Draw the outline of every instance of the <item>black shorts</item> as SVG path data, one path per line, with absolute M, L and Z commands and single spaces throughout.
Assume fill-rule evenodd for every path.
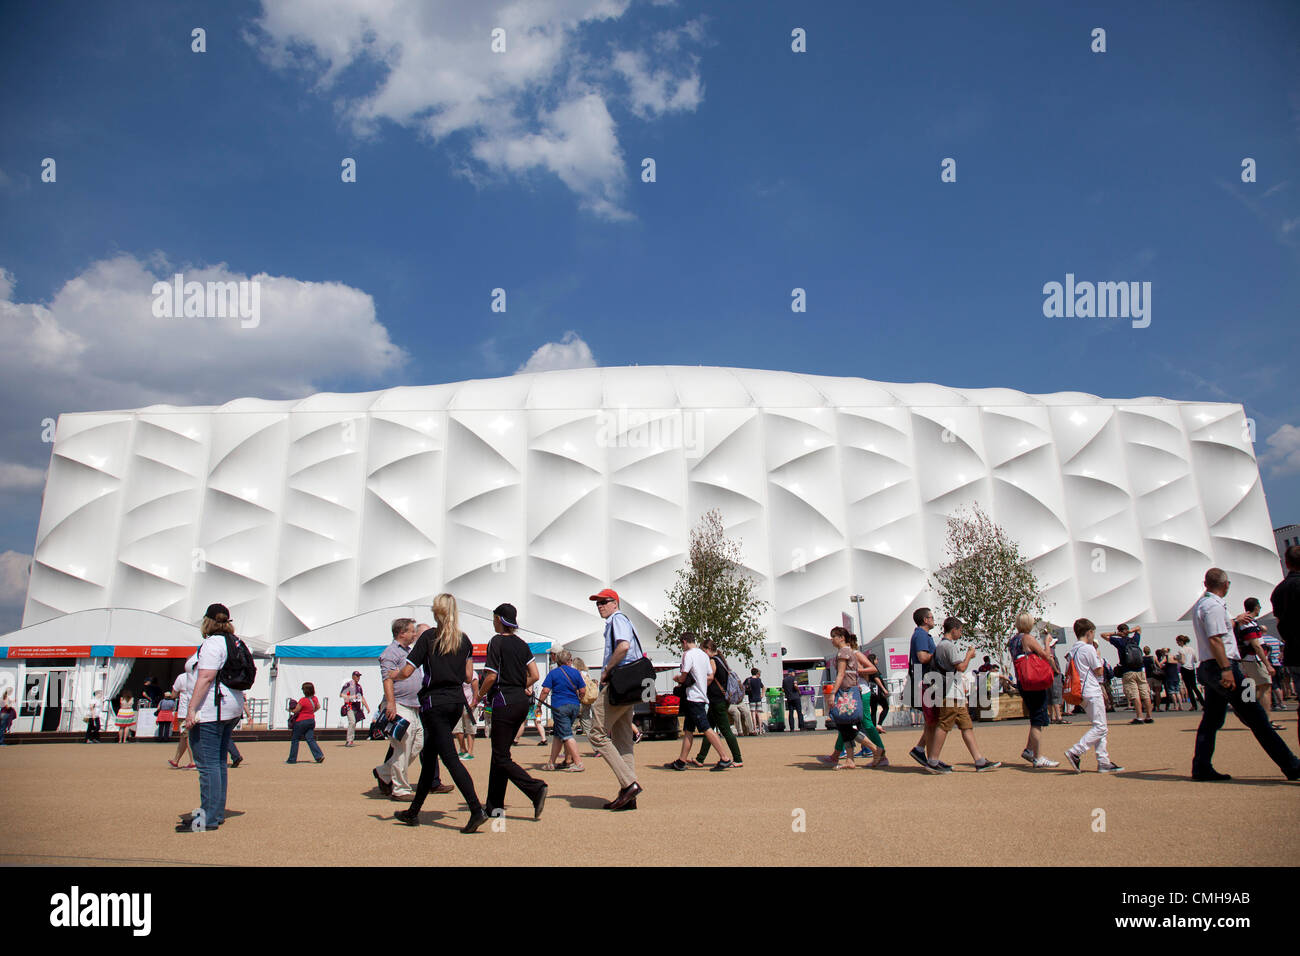
M 1049 691 L 1046 689 L 1038 691 L 1030 691 L 1021 689 L 1021 696 L 1025 714 L 1029 719 L 1031 727 L 1045 727 L 1049 725 L 1048 702 Z
M 708 704 L 703 702 L 683 701 L 682 706 L 685 712 L 684 725 L 684 730 L 688 732 L 703 732 L 713 729 L 708 717 Z

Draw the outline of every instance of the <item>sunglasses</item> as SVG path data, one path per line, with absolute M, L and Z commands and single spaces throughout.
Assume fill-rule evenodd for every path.
M 595 602 L 597 606 L 602 606 L 606 604 L 613 603 L 613 599 L 600 599 Z

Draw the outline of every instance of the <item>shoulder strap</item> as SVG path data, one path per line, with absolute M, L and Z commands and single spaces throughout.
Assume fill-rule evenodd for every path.
M 572 679 L 568 674 L 566 668 L 565 670 L 566 665 L 560 665 L 559 668 L 561 673 L 569 684 L 571 689 L 577 694 L 578 690 Z

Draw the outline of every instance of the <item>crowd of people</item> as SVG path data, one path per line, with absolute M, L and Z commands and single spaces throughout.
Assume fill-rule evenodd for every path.
M 482 677 L 474 669 L 472 643 L 461 630 L 455 596 L 440 593 L 433 601 L 434 627 L 404 617 L 392 623 L 392 644 L 380 655 L 384 720 L 394 726 L 389 754 L 372 772 L 382 795 L 411 801 L 393 819 L 415 827 L 428 794 L 458 790 L 469 814 L 461 832 L 472 833 L 503 812 L 511 785 L 530 802 L 535 820 L 543 815 L 549 786 L 516 763 L 511 752 L 526 721 L 549 711 L 554 730 L 544 771 L 586 771 L 575 741 L 578 725 L 613 774 L 619 790 L 603 809 L 616 812 L 635 810 L 643 789 L 635 759 L 634 708 L 656 676 L 615 590 L 605 589 L 590 597 L 604 623 L 602 666 L 594 675 L 565 649 L 556 649 L 544 681 L 528 644 L 520 637 L 517 608 L 507 602 L 496 607 Z M 1007 646 L 1030 728 L 1021 757 L 1035 769 L 1051 770 L 1062 764 L 1044 754 L 1044 737 L 1058 697 L 1086 716 L 1087 730 L 1063 752 L 1069 769 L 1079 773 L 1090 749 L 1102 774 L 1124 771 L 1109 755 L 1110 677 L 1119 677 L 1137 724 L 1153 723 L 1153 707 L 1168 694 L 1171 706 L 1202 710 L 1190 769 L 1192 780 L 1218 782 L 1232 779 L 1213 765 L 1217 733 L 1231 708 L 1289 780 L 1300 780 L 1300 761 L 1279 736 L 1267 708 L 1283 706 L 1300 666 L 1300 546 L 1286 551 L 1287 575 L 1270 596 L 1282 641 L 1271 641 L 1258 621 L 1260 601 L 1248 598 L 1240 615 L 1231 619 L 1225 599 L 1231 582 L 1221 569 L 1210 568 L 1191 616 L 1193 636 L 1179 635 L 1174 649 L 1152 656 L 1141 644 L 1141 628 L 1123 625 L 1102 634 L 1086 617 L 1073 622 L 1075 641 L 1061 665 L 1048 634 L 1035 635 L 1036 617 L 1022 612 Z M 920 712 L 924 730 L 908 755 L 931 775 L 953 772 L 942 756 L 949 733 L 956 728 L 977 773 L 1003 766 L 981 752 L 968 707 L 971 681 L 979 674 L 1008 680 L 988 658 L 974 669 L 975 649 L 962 647 L 964 622 L 949 615 L 934 638 L 935 614 L 925 607 L 915 610 L 903 704 Z M 181 833 L 214 830 L 224 823 L 228 754 L 239 764 L 230 733 L 248 709 L 243 694 L 216 680 L 237 640 L 227 608 L 214 603 L 202 621 L 203 644 L 173 688 L 185 730 L 173 766 L 177 766 L 187 742 L 198 765 L 201 807 L 176 826 Z M 713 772 L 744 767 L 733 719 L 761 732 L 763 684 L 756 667 L 743 682 L 710 639 L 685 631 L 681 661 L 673 677 L 684 719 L 680 752 L 667 768 L 677 771 L 704 765 L 711 750 L 718 752 Z M 890 696 L 875 656 L 863 653 L 847 628 L 832 628 L 824 697 L 837 734 L 833 752 L 822 760 L 837 769 L 853 769 L 855 746 L 878 768 L 890 767 L 880 725 Z M 304 739 L 318 763 L 325 759 L 313 735 L 319 701 L 310 682 L 292 706 L 291 764 Z M 481 799 L 463 762 L 472 758 L 476 708 L 485 706 L 491 757 L 485 799 Z M 788 673 L 782 687 L 792 729 L 805 727 L 800 689 Z M 343 690 L 344 715 L 369 712 L 357 672 Z M 1098 649 L 1104 638 L 1120 658 L 1113 671 Z M 410 763 L 419 755 L 422 769 L 413 788 L 409 776 Z M 703 737 L 698 754 L 691 753 L 696 735 Z M 441 783 L 440 765 L 453 782 Z

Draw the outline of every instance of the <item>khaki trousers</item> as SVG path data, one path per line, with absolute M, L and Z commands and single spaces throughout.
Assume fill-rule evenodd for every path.
M 637 781 L 633 753 L 634 736 L 633 731 L 633 718 L 634 704 L 612 704 L 609 700 L 609 689 L 607 685 L 592 706 L 592 722 L 590 740 L 594 750 L 605 759 L 617 777 L 621 791 Z

